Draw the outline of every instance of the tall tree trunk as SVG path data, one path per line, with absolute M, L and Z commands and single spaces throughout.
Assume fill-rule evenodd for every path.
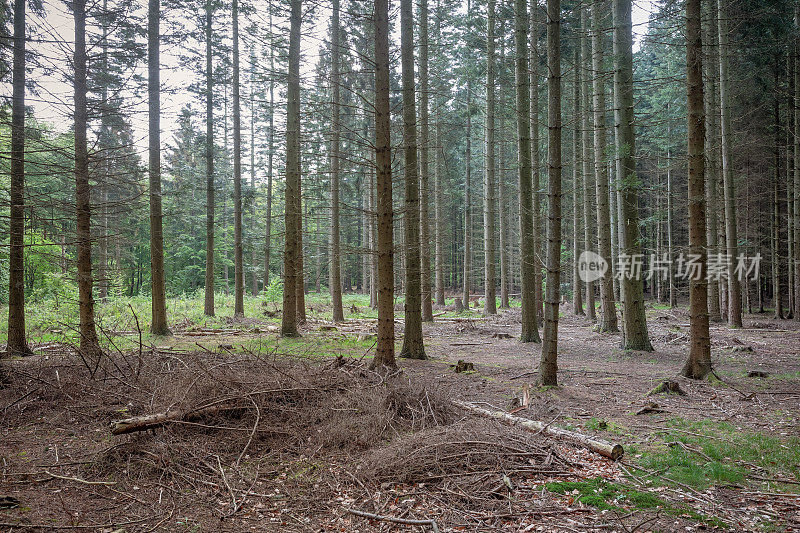
M 296 252 L 296 258 L 297 280 L 295 285 L 296 295 L 296 311 L 298 324 L 304 324 L 306 320 L 305 298 L 306 288 L 305 281 L 303 235 L 303 222 L 305 218 L 304 211 L 308 205 L 303 203 L 301 187 L 299 185 L 298 189 L 297 210 L 298 215 L 295 221 L 297 238 L 295 242 Z M 302 174 L 302 162 L 300 168 Z
M 674 235 L 673 194 L 672 164 L 671 153 L 668 149 L 667 156 L 668 163 L 666 176 L 667 184 L 667 251 L 670 264 L 669 271 L 669 299 L 670 307 L 674 308 L 677 307 L 677 292 L 675 282 L 674 270 L 672 266 L 674 259 Z
M 573 140 L 572 145 L 573 167 L 573 247 L 573 310 L 576 315 L 585 317 L 582 295 L 583 291 L 579 268 L 579 258 L 583 251 L 587 248 L 583 230 L 579 231 L 584 220 L 585 207 L 581 197 L 584 190 L 582 182 L 586 176 L 581 173 L 580 153 L 582 148 L 581 137 L 581 117 L 580 84 L 581 70 L 578 66 L 579 60 L 579 50 L 575 49 L 574 57 L 573 110 Z
M 580 45 L 576 50 L 575 69 L 581 72 L 576 78 L 580 93 L 580 122 L 578 126 L 581 130 L 580 139 L 576 156 L 576 165 L 580 165 L 583 187 L 584 243 L 586 251 L 596 251 L 597 234 L 595 227 L 597 212 L 596 207 L 594 175 L 591 170 L 594 160 L 592 153 L 592 144 L 590 134 L 590 104 L 591 82 L 587 73 L 584 80 L 582 73 L 591 70 L 591 65 L 589 55 L 589 45 L 587 9 L 581 6 L 580 12 L 581 26 Z M 586 313 L 588 318 L 593 321 L 597 320 L 595 297 L 596 281 L 586 281 Z
M 463 304 L 466 310 L 470 305 L 472 257 L 471 242 L 472 229 L 471 204 L 471 186 L 472 148 L 471 140 L 472 136 L 472 107 L 471 80 L 468 72 L 467 77 L 467 103 L 466 101 L 467 115 L 466 146 L 465 167 L 465 197 L 464 220 L 464 248 L 463 271 Z
M 9 235 L 10 244 L 9 263 L 9 306 L 7 351 L 9 355 L 33 355 L 26 340 L 25 321 L 24 266 L 24 237 L 25 223 L 24 218 L 25 170 L 25 78 L 26 74 L 25 55 L 25 0 L 14 0 L 13 80 L 10 179 L 10 212 Z M 85 55 L 84 57 L 84 88 L 85 92 Z M 3 380 L 2 369 L 0 369 L 0 384 Z M 76 105 L 78 87 L 76 78 Z M 76 11 L 76 29 L 78 23 Z
M 301 204 L 300 197 L 301 175 L 300 132 L 300 50 L 302 0 L 291 0 L 287 102 L 286 135 L 285 226 L 284 273 L 283 308 L 281 334 L 285 337 L 298 337 L 299 333 L 297 328 L 298 314 L 297 288 L 302 282 L 298 275 L 301 266 L 297 243 L 300 231 Z
M 687 24 L 686 33 L 687 49 L 688 158 L 689 156 L 688 182 L 690 252 L 699 256 L 700 274 L 690 279 L 690 348 L 689 357 L 682 371 L 685 377 L 702 380 L 711 370 L 709 323 L 706 269 L 706 231 L 704 162 L 705 152 L 704 136 L 702 59 L 701 18 L 701 0 L 686 0 Z
M 108 267 L 108 246 L 109 224 L 108 209 L 109 191 L 111 170 L 110 165 L 110 134 L 108 121 L 110 113 L 108 102 L 108 81 L 101 79 L 100 112 L 101 113 L 99 142 L 102 149 L 106 150 L 102 161 L 103 175 L 98 184 L 100 188 L 101 218 L 100 230 L 98 237 L 98 246 L 99 258 L 97 268 L 98 278 L 98 294 L 101 302 L 106 300 L 108 296 L 110 279 Z M 103 0 L 102 10 L 101 59 L 100 67 L 103 73 L 108 72 L 108 35 L 109 27 L 108 4 L 107 0 Z
M 495 0 L 488 0 L 487 14 L 488 18 L 487 27 L 487 58 L 486 81 L 485 175 L 484 182 L 484 208 L 483 212 L 484 224 L 484 261 L 485 265 L 484 288 L 485 294 L 484 315 L 497 314 L 495 284 L 496 279 L 495 266 L 495 207 L 496 181 L 495 142 L 495 107 L 496 103 L 495 88 L 495 42 L 496 4 Z
M 232 93 L 233 103 L 233 151 L 234 195 L 234 291 L 235 295 L 234 316 L 242 317 L 244 313 L 243 299 L 244 294 L 243 252 L 242 233 L 242 206 L 241 183 L 242 179 L 241 164 L 241 129 L 240 106 L 240 70 L 239 47 L 238 14 L 238 0 L 232 0 L 233 65 Z
M 603 63 L 601 0 L 594 0 L 592 7 L 591 63 L 593 75 L 594 141 L 594 162 L 598 231 L 598 252 L 610 266 L 613 262 L 611 243 L 611 225 L 609 199 L 609 190 L 606 151 L 607 145 L 605 123 L 605 112 L 606 108 Z M 601 314 L 599 325 L 599 332 L 618 332 L 618 327 L 611 269 L 600 280 Z
M 705 41 L 710 61 L 704 65 L 708 82 L 704 94 L 706 129 L 706 149 L 708 165 L 705 170 L 706 188 L 706 204 L 708 253 L 713 254 L 719 254 L 718 230 L 717 189 L 718 177 L 717 124 L 718 110 L 717 106 L 715 81 L 718 70 L 718 64 L 715 55 L 717 51 L 715 40 L 717 33 L 716 9 L 710 9 L 708 25 L 703 37 Z M 714 322 L 720 322 L 722 318 L 720 307 L 719 279 L 709 279 L 708 288 L 708 299 L 709 321 Z
M 530 78 L 528 56 L 526 52 L 529 30 L 527 0 L 515 0 L 516 96 L 517 119 L 518 156 L 519 211 L 521 263 L 521 306 L 522 320 L 521 342 L 540 342 L 536 309 L 535 288 L 535 276 L 536 264 L 533 219 L 533 205 L 531 148 L 530 89 Z
M 443 94 L 447 86 L 442 82 L 442 78 L 445 74 L 442 67 L 442 55 L 440 51 L 434 63 L 436 73 L 435 124 L 435 150 L 434 189 L 435 258 L 435 297 L 437 305 L 445 305 L 444 284 L 444 225 L 443 200 L 444 162 L 444 149 L 442 139 L 442 132 L 443 112 L 445 105 L 445 98 Z M 444 50 L 442 43 L 441 23 L 443 16 L 441 9 L 441 2 L 437 0 L 436 9 L 435 25 L 437 49 L 441 51 Z
M 339 22 L 340 12 L 340 0 L 333 0 L 333 5 L 331 27 L 331 74 L 333 125 L 333 135 L 331 145 L 331 177 L 330 181 L 331 211 L 329 286 L 332 302 L 333 321 L 338 322 L 343 321 L 341 267 L 340 246 L 339 191 L 340 147 L 341 123 L 340 125 L 340 26 Z
M 794 237 L 793 245 L 794 259 L 795 296 L 794 305 L 794 320 L 800 320 L 800 111 L 797 110 L 800 106 L 800 61 L 798 60 L 800 52 L 800 45 L 796 34 L 793 41 L 793 52 L 795 65 L 794 72 L 794 87 L 793 102 L 795 110 L 794 115 L 794 148 L 793 205 L 793 215 Z M 795 7 L 794 19 L 796 28 L 800 23 L 800 5 Z
M 377 248 L 378 244 L 377 227 L 377 216 L 373 216 L 372 213 L 377 215 L 376 186 L 375 169 L 370 169 L 369 174 L 370 220 L 369 219 L 370 230 L 370 308 L 377 310 L 378 306 L 378 265 Z
M 500 301 L 499 308 L 506 309 L 510 307 L 509 296 L 509 268 L 508 239 L 508 212 L 506 177 L 506 172 L 508 167 L 506 159 L 506 120 L 508 105 L 506 98 L 506 80 L 503 75 L 498 81 L 500 95 L 498 103 L 501 111 L 499 119 L 499 128 L 498 165 L 499 169 L 497 193 L 498 235 L 498 243 L 500 268 L 499 272 L 500 290 Z M 505 71 L 506 58 L 505 51 L 505 37 L 501 41 L 500 62 L 501 72 Z M 506 37 L 505 24 L 501 24 L 500 35 Z
M 607 180 L 609 184 L 609 195 L 611 234 L 612 257 L 617 258 L 619 254 L 619 245 L 618 234 L 619 225 L 618 216 L 617 195 L 615 181 L 615 170 L 613 165 L 607 164 Z M 612 261 L 609 266 L 609 270 L 612 274 L 613 282 L 613 289 L 616 301 L 620 301 L 620 296 L 619 281 L 617 275 L 617 271 L 618 267 L 616 261 Z M 607 153 L 613 152 L 613 145 L 606 148 Z
M 255 227 L 256 220 L 256 177 L 255 154 L 256 153 L 255 142 L 256 133 L 255 128 L 255 122 L 256 106 L 255 101 L 256 73 L 256 66 L 255 51 L 251 49 L 251 71 L 250 104 L 250 187 L 251 194 L 250 203 L 250 224 Z M 250 243 L 251 247 L 252 293 L 254 297 L 258 295 L 258 284 L 257 253 L 256 241 L 254 232 L 251 232 Z
M 377 236 L 378 316 L 378 330 L 375 356 L 371 368 L 396 367 L 394 352 L 394 318 L 393 301 L 394 283 L 393 260 L 393 219 L 392 196 L 390 96 L 389 27 L 388 0 L 375 0 L 374 5 L 375 59 L 375 151 L 377 172 L 376 178 Z
M 728 270 L 728 323 L 734 327 L 742 327 L 741 289 L 740 283 L 735 271 L 738 253 L 738 244 L 736 214 L 736 199 L 732 160 L 732 149 L 733 139 L 730 112 L 731 105 L 730 96 L 730 82 L 728 68 L 728 59 L 730 55 L 727 13 L 723 4 L 726 0 L 714 0 L 718 7 L 719 81 L 721 117 L 721 134 L 722 168 L 724 187 L 726 247 L 726 253 L 732 258 Z
M 444 169 L 444 150 L 442 144 L 442 110 L 444 106 L 440 96 L 437 96 L 436 110 L 435 143 L 434 202 L 435 248 L 434 252 L 435 264 L 435 297 L 437 305 L 445 305 L 444 286 L 444 220 L 442 195 L 443 191 Z
M 541 384 L 547 386 L 557 386 L 558 325 L 560 293 L 561 214 L 561 177 L 562 169 L 561 136 L 561 97 L 560 0 L 547 0 L 547 46 L 548 68 L 548 114 L 549 134 L 548 151 L 549 181 L 548 186 L 547 267 L 544 335 L 539 373 Z
M 78 0 L 72 4 L 74 13 L 75 33 L 74 68 L 74 127 L 75 159 L 77 239 L 77 269 L 79 296 L 80 339 L 80 350 L 85 358 L 95 360 L 102 355 L 96 331 L 94 312 L 90 219 L 91 187 L 89 181 L 89 163 L 87 139 L 88 110 L 87 105 L 87 61 L 86 38 L 86 0 Z
M 774 314 L 775 318 L 783 319 L 783 289 L 781 277 L 780 258 L 781 258 L 780 233 L 781 220 L 780 197 L 781 162 L 780 153 L 781 131 L 780 123 L 779 68 L 777 59 L 774 68 L 775 72 L 774 103 L 774 140 L 773 196 L 771 250 L 771 259 L 773 292 Z
M 787 118 L 786 127 L 782 129 L 782 133 L 785 137 L 786 153 L 785 152 L 786 172 L 787 235 L 787 279 L 788 289 L 787 312 L 786 318 L 794 318 L 795 286 L 793 262 L 794 258 L 793 246 L 794 242 L 793 198 L 794 158 L 793 126 L 795 112 L 793 99 L 794 91 L 794 55 L 792 51 L 793 42 L 789 44 L 786 58 L 788 79 Z M 746 304 L 747 294 L 745 285 L 743 292 L 743 305 Z
M 274 46 L 270 46 L 270 70 L 269 93 L 269 134 L 268 145 L 267 184 L 267 200 L 265 228 L 264 259 L 264 289 L 267 290 L 270 284 L 270 274 L 269 270 L 270 266 L 271 244 L 272 214 L 272 195 L 273 183 L 274 133 L 275 133 L 274 122 Z M 272 13 L 270 10 L 269 21 L 269 26 L 270 44 L 272 44 L 273 36 Z
M 618 133 L 617 140 L 618 174 L 617 179 L 620 189 L 620 196 L 622 212 L 621 220 L 624 227 L 624 237 L 621 251 L 633 260 L 641 257 L 639 219 L 637 203 L 638 187 L 636 176 L 633 95 L 633 70 L 631 0 L 613 0 L 614 38 L 614 67 L 615 122 Z M 624 324 L 623 349 L 652 351 L 653 348 L 649 340 L 645 313 L 642 280 L 631 271 L 622 273 L 622 283 L 624 295 L 623 316 Z
M 160 9 L 159 0 L 149 0 L 148 11 L 148 90 L 149 112 L 149 190 L 150 224 L 151 282 L 152 317 L 151 332 L 157 335 L 169 335 L 170 331 L 167 324 L 165 290 L 162 198 L 161 183 L 160 102 L 160 36 L 159 31 Z
M 420 215 L 421 271 L 422 320 L 428 322 L 433 321 L 430 252 L 429 190 L 430 163 L 429 98 L 429 45 L 428 4 L 427 0 L 419 0 L 419 32 L 420 37 L 419 54 L 420 106 Z
M 531 150 L 533 201 L 532 208 L 534 239 L 534 250 L 535 266 L 534 273 L 535 279 L 534 283 L 535 307 L 538 320 L 543 320 L 542 267 L 542 252 L 541 237 L 542 233 L 541 212 L 540 170 L 541 166 L 539 144 L 540 139 L 539 132 L 539 48 L 538 44 L 540 33 L 540 10 L 538 1 L 530 1 L 530 8 L 530 72 L 531 112 Z
M 206 252 L 204 302 L 204 314 L 208 316 L 215 316 L 215 299 L 214 244 L 215 237 L 214 233 L 215 205 L 214 147 L 213 84 L 213 67 L 212 60 L 213 56 L 212 31 L 214 4 L 212 0 L 206 0 L 206 25 L 205 29 L 206 49 L 206 130 L 205 148 L 206 170 Z
M 417 148 L 414 67 L 413 16 L 413 0 L 401 0 L 401 50 L 403 113 L 403 137 L 405 152 L 405 223 L 406 277 L 405 312 L 403 346 L 399 356 L 414 359 L 426 359 L 423 341 L 421 313 L 420 252 L 419 190 Z

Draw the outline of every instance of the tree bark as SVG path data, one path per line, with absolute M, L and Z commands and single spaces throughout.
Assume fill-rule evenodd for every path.
M 535 307 L 538 321 L 542 321 L 543 317 L 542 270 L 543 263 L 541 258 L 542 252 L 541 238 L 542 232 L 541 211 L 540 171 L 541 165 L 539 143 L 540 139 L 539 132 L 539 48 L 538 43 L 540 34 L 539 19 L 540 10 L 538 2 L 530 1 L 530 8 L 531 57 L 530 62 L 531 119 L 531 149 L 533 201 L 532 209 L 534 238 L 534 254 L 535 260 L 534 281 Z
M 800 107 L 800 63 L 798 59 L 800 52 L 800 45 L 797 34 L 794 36 L 793 51 L 795 65 L 794 72 L 794 86 L 793 103 L 795 108 L 793 129 L 794 133 L 794 148 L 793 205 L 793 214 L 794 236 L 793 246 L 794 258 L 795 297 L 794 304 L 794 320 L 800 320 L 800 111 L 797 111 Z M 795 27 L 800 26 L 800 5 L 795 7 L 794 17 Z
M 516 416 L 502 411 L 493 411 L 476 406 L 470 403 L 459 401 L 453 401 L 455 405 L 478 415 L 496 419 L 508 425 L 518 426 L 537 433 L 543 433 L 555 439 L 568 441 L 579 445 L 594 452 L 614 460 L 620 459 L 624 453 L 622 445 L 609 442 L 589 436 L 559 428 L 547 423 Z
M 274 122 L 274 46 L 270 46 L 270 70 L 269 93 L 269 132 L 268 149 L 267 180 L 267 201 L 265 227 L 264 260 L 264 289 L 267 290 L 270 285 L 270 274 L 269 270 L 270 266 L 271 246 L 272 212 L 272 204 L 274 144 L 274 132 L 275 134 Z M 269 26 L 270 44 L 272 45 L 273 36 L 272 13 L 270 10 L 269 21 Z
M 727 0 L 714 0 L 718 10 L 719 80 L 721 119 L 721 134 L 722 168 L 724 188 L 726 247 L 726 253 L 732 258 L 728 270 L 728 324 L 734 327 L 742 327 L 741 287 L 735 269 L 738 253 L 738 243 L 736 213 L 736 197 L 732 161 L 732 147 L 733 141 L 730 111 L 731 106 L 730 95 L 730 82 L 728 68 L 728 59 L 730 54 L 727 15 L 723 3 Z
M 528 40 L 529 26 L 527 0 L 515 0 L 516 96 L 517 119 L 518 156 L 519 211 L 521 264 L 521 342 L 540 342 L 535 292 L 535 271 L 537 267 L 535 252 L 535 237 L 533 223 L 533 205 L 531 148 L 530 87 L 530 78 L 528 58 L 526 47 Z
M 705 203 L 705 179 L 704 175 L 705 159 L 705 126 L 703 112 L 702 44 L 701 31 L 701 0 L 686 0 L 687 25 L 686 29 L 688 136 L 688 155 L 689 159 L 688 178 L 689 221 L 690 253 L 699 256 L 700 271 L 698 276 L 690 278 L 690 348 L 689 357 L 682 371 L 683 376 L 694 379 L 703 379 L 711 370 L 708 301 L 706 272 L 707 246 Z
M 395 368 L 394 343 L 394 318 L 393 301 L 394 283 L 393 260 L 393 221 L 392 198 L 390 96 L 389 28 L 388 0 L 374 0 L 375 64 L 375 131 L 377 231 L 378 330 L 375 356 L 370 368 Z
M 609 266 L 613 263 L 611 244 L 611 229 L 608 175 L 606 153 L 607 145 L 605 123 L 605 112 L 606 108 L 603 63 L 601 0 L 594 0 L 592 7 L 592 32 L 591 39 L 592 47 L 593 97 L 594 119 L 594 164 L 598 229 L 598 252 L 606 261 Z M 614 296 L 612 271 L 610 267 L 605 276 L 600 279 L 601 315 L 598 327 L 600 332 L 614 333 L 619 331 Z
M 419 32 L 420 37 L 419 54 L 420 108 L 420 211 L 421 271 L 422 320 L 428 322 L 433 321 L 430 252 L 429 191 L 430 173 L 429 89 L 429 43 L 428 4 L 427 0 L 419 0 Z
M 255 159 L 256 149 L 255 145 L 256 131 L 255 123 L 256 107 L 255 97 L 256 77 L 257 66 L 256 65 L 255 50 L 251 48 L 250 67 L 251 68 L 250 107 L 250 188 L 251 195 L 250 200 L 250 225 L 255 228 L 256 218 L 256 170 Z M 251 290 L 252 296 L 257 297 L 259 292 L 258 285 L 257 259 L 257 251 L 255 235 L 251 230 L 250 244 L 251 250 L 251 267 L 252 271 L 251 284 L 252 282 Z
M 443 95 L 445 87 L 441 80 L 443 74 L 441 54 L 437 54 L 437 59 L 434 63 L 436 70 L 436 89 L 435 107 L 436 117 L 435 134 L 434 205 L 435 247 L 434 251 L 435 265 L 435 297 L 437 305 L 445 305 L 444 286 L 444 220 L 442 195 L 443 191 L 444 171 L 444 148 L 442 142 L 442 115 L 445 105 Z M 437 0 L 435 23 L 437 46 L 442 51 L 441 19 L 442 21 L 441 3 Z
M 426 359 L 423 341 L 421 316 L 420 251 L 419 190 L 417 148 L 414 67 L 413 16 L 413 2 L 409 0 L 401 0 L 401 46 L 403 117 L 403 136 L 405 156 L 405 220 L 406 280 L 403 346 L 399 357 L 418 359 Z
M 340 118 L 340 4 L 339 0 L 333 0 L 331 26 L 331 75 L 332 95 L 333 135 L 331 143 L 331 157 L 330 162 L 331 170 L 330 189 L 331 213 L 329 286 L 332 302 L 332 311 L 334 323 L 344 321 L 342 302 L 342 293 L 340 243 L 339 196 L 340 142 L 341 129 Z
M 773 151 L 774 155 L 773 172 L 773 206 L 772 213 L 771 258 L 774 313 L 775 318 L 784 319 L 783 306 L 783 286 L 781 278 L 781 245 L 780 232 L 781 220 L 780 197 L 781 162 L 780 153 L 781 132 L 780 123 L 779 63 L 776 59 L 774 68 L 775 72 L 774 80 L 775 84 L 774 89 L 774 144 Z
M 148 7 L 148 90 L 149 112 L 149 193 L 150 219 L 151 286 L 152 318 L 151 333 L 158 335 L 171 335 L 167 323 L 165 289 L 162 200 L 161 183 L 160 102 L 160 36 L 159 31 L 160 9 L 159 0 L 149 0 Z
M 633 97 L 633 65 L 632 40 L 631 0 L 613 0 L 614 40 L 614 75 L 615 121 L 617 133 L 618 182 L 620 191 L 621 223 L 624 227 L 620 251 L 632 259 L 641 258 L 639 219 L 637 203 L 638 189 L 635 161 L 635 143 Z M 623 272 L 621 284 L 623 294 L 623 349 L 653 351 L 648 335 L 644 305 L 642 280 L 631 272 Z
M 74 127 L 75 159 L 77 239 L 77 269 L 79 296 L 80 339 L 80 350 L 85 358 L 96 360 L 102 355 L 96 331 L 94 312 L 90 219 L 91 205 L 91 187 L 89 181 L 89 163 L 87 139 L 88 110 L 87 101 L 87 61 L 86 38 L 86 0 L 77 0 L 73 5 L 75 29 L 74 72 Z
M 584 80 L 583 72 L 591 70 L 591 64 L 589 46 L 589 28 L 587 10 L 583 5 L 580 10 L 580 22 L 581 26 L 580 45 L 576 49 L 575 69 L 581 73 L 576 77 L 580 95 L 580 121 L 577 125 L 581 132 L 575 159 L 582 177 L 583 189 L 584 237 L 584 244 L 586 251 L 596 251 L 597 235 L 595 224 L 596 219 L 595 176 L 591 169 L 593 165 L 592 144 L 590 134 L 590 104 L 591 82 L 587 73 Z M 586 315 L 592 322 L 597 320 L 595 297 L 596 281 L 586 281 Z
M 298 315 L 297 289 L 302 282 L 297 273 L 301 267 L 297 244 L 299 236 L 301 209 L 300 193 L 301 181 L 300 124 L 300 74 L 301 0 L 291 0 L 291 7 L 287 97 L 285 214 L 284 283 L 281 335 L 285 337 L 300 337 L 297 327 Z
M 496 4 L 495 0 L 488 0 L 487 15 L 487 54 L 486 87 L 485 168 L 484 187 L 484 208 L 483 212 L 484 224 L 484 267 L 485 272 L 484 281 L 484 290 L 485 296 L 484 315 L 497 314 L 496 304 L 495 241 L 495 198 L 496 190 L 495 135 L 495 107 L 496 103 L 495 88 L 495 42 Z
M 707 55 L 710 59 L 704 67 L 708 83 L 704 90 L 704 94 L 706 129 L 706 157 L 708 164 L 705 170 L 706 186 L 706 204 L 707 226 L 706 230 L 709 253 L 719 254 L 718 232 L 717 187 L 718 180 L 717 124 L 718 110 L 717 106 L 715 81 L 718 70 L 717 50 L 714 38 L 717 34 L 717 13 L 715 9 L 710 9 L 709 26 L 703 36 L 708 50 Z M 722 320 L 720 304 L 719 279 L 710 279 L 708 286 L 708 298 L 709 320 L 714 323 Z
M 544 333 L 539 374 L 541 384 L 547 386 L 557 386 L 558 325 L 560 294 L 561 213 L 561 185 L 562 163 L 561 138 L 561 97 L 560 0 L 547 0 L 547 47 L 548 69 L 548 120 L 549 128 L 548 153 L 549 181 L 548 185 L 547 270 Z
M 25 222 L 24 218 L 25 172 L 25 79 L 26 75 L 25 54 L 25 14 L 26 0 L 14 0 L 13 80 L 11 139 L 10 183 L 9 262 L 9 304 L 7 349 L 8 355 L 21 356 L 33 354 L 26 340 L 24 279 L 24 238 Z M 78 86 L 76 77 L 76 105 Z M 0 383 L 3 377 L 0 368 Z M 84 57 L 84 79 L 85 77 L 85 55 Z
M 206 169 L 206 255 L 204 297 L 204 314 L 208 316 L 215 316 L 215 299 L 214 244 L 215 239 L 214 230 L 215 207 L 214 158 L 213 76 L 213 65 L 212 60 L 213 56 L 212 31 L 214 4 L 212 0 L 206 0 L 206 25 L 205 29 L 206 49 L 206 129 L 205 149 Z
M 584 208 L 585 200 L 580 200 L 584 191 L 583 181 L 586 175 L 582 175 L 579 155 L 582 147 L 581 138 L 581 117 L 580 82 L 581 72 L 578 66 L 580 50 L 576 49 L 574 55 L 575 70 L 573 88 L 573 140 L 572 144 L 573 170 L 572 180 L 573 184 L 573 289 L 573 311 L 576 316 L 585 316 L 582 296 L 584 283 L 580 280 L 579 263 L 579 258 L 582 252 L 587 249 L 582 226 L 585 220 L 584 215 L 588 210 Z
M 234 291 L 235 297 L 234 316 L 240 317 L 244 316 L 244 308 L 243 304 L 244 290 L 243 255 L 242 230 L 242 205 L 241 184 L 242 180 L 241 161 L 241 128 L 240 105 L 240 73 L 238 11 L 238 0 L 232 0 L 233 66 L 232 91 L 233 107 L 233 162 L 234 184 Z
M 463 304 L 465 309 L 469 309 L 471 288 L 472 262 L 472 257 L 471 240 L 472 236 L 471 197 L 471 188 L 472 146 L 471 142 L 472 134 L 472 107 L 471 80 L 467 72 L 467 100 L 466 104 L 467 112 L 466 146 L 465 167 L 465 197 L 464 220 L 464 244 L 463 277 L 462 281 L 463 287 Z

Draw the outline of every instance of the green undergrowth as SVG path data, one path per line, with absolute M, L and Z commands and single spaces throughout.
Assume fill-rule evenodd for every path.
M 574 482 L 552 482 L 545 485 L 546 489 L 552 493 L 570 495 L 577 501 L 586 505 L 602 510 L 613 511 L 619 513 L 627 513 L 633 510 L 649 510 L 656 509 L 672 515 L 685 517 L 718 525 L 716 519 L 704 516 L 688 507 L 669 502 L 650 492 L 635 489 L 624 484 L 610 482 L 600 478 L 590 479 L 590 480 Z
M 665 422 L 664 429 L 657 431 L 663 441 L 642 451 L 636 465 L 652 473 L 658 473 L 661 477 L 640 471 L 644 477 L 658 483 L 680 483 L 696 489 L 705 489 L 712 485 L 745 485 L 749 480 L 757 484 L 767 483 L 770 490 L 797 492 L 799 486 L 775 481 L 776 477 L 800 482 L 800 438 L 794 437 L 784 438 L 757 432 L 745 431 L 727 422 L 704 421 L 693 421 L 677 418 Z M 768 478 L 769 482 L 756 478 Z

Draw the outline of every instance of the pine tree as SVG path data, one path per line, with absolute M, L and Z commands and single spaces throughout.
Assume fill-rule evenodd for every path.
M 487 28 L 486 109 L 485 145 L 484 208 L 483 212 L 484 224 L 484 269 L 485 273 L 484 282 L 485 301 L 484 306 L 484 314 L 489 315 L 497 313 L 496 305 L 495 244 L 495 204 L 496 182 L 495 141 L 495 108 L 496 104 L 495 87 L 495 39 L 496 7 L 495 0 L 488 0 L 487 15 L 488 19 Z
M 535 253 L 533 218 L 533 196 L 532 185 L 530 123 L 530 79 L 527 49 L 529 23 L 527 7 L 527 0 L 515 0 L 516 101 L 517 113 L 519 206 L 521 270 L 522 330 L 520 338 L 522 342 L 540 342 L 538 327 L 535 292 L 535 271 L 537 264 Z
M 558 354 L 558 329 L 560 294 L 561 215 L 561 187 L 562 161 L 561 138 L 561 72 L 560 21 L 561 13 L 560 0 L 547 0 L 548 115 L 549 132 L 548 145 L 548 184 L 547 271 L 545 305 L 545 318 L 541 360 L 539 372 L 541 386 L 557 386 Z
M 389 32 L 389 11 L 388 0 L 374 0 L 375 72 L 375 139 L 376 175 L 377 237 L 378 319 L 378 330 L 375 356 L 370 368 L 396 368 L 394 353 L 394 319 L 393 300 L 394 284 L 393 261 L 393 229 L 391 155 Z
M 214 233 L 215 217 L 214 134 L 213 92 L 214 85 L 213 76 L 213 21 L 214 5 L 213 0 L 206 0 L 206 17 L 205 32 L 206 48 L 205 52 L 206 66 L 205 78 L 206 84 L 206 132 L 205 147 L 206 169 L 206 252 L 204 298 L 204 314 L 208 316 L 215 316 L 215 283 L 214 260 L 214 247 L 215 237 Z
M 706 266 L 707 254 L 704 169 L 705 163 L 705 127 L 703 113 L 703 89 L 701 29 L 701 0 L 686 0 L 687 21 L 686 25 L 688 136 L 689 174 L 688 181 L 690 252 L 698 256 L 700 268 L 697 276 L 690 279 L 690 350 L 688 360 L 682 371 L 682 375 L 694 379 L 703 379 L 711 370 L 709 323 L 707 300 L 707 291 Z
M 151 290 L 152 312 L 151 333 L 158 335 L 170 335 L 166 313 L 166 294 L 164 266 L 163 214 L 162 203 L 161 176 L 160 103 L 160 32 L 159 28 L 160 12 L 160 0 L 149 0 L 148 7 L 148 92 L 149 114 L 149 167 L 150 243 L 151 265 Z
M 19 356 L 32 355 L 26 339 L 25 314 L 25 295 L 24 282 L 25 272 L 24 253 L 25 211 L 25 102 L 26 65 L 25 61 L 26 47 L 25 30 L 26 26 L 25 9 L 25 0 L 15 0 L 14 7 L 13 76 L 12 115 L 11 131 L 10 210 L 9 239 L 10 243 L 9 262 L 9 305 L 7 351 L 9 355 Z M 0 368 L 0 383 L 5 379 Z
M 86 0 L 78 0 L 72 4 L 75 30 L 74 67 L 74 128 L 76 197 L 77 241 L 77 266 L 79 297 L 80 338 L 80 351 L 84 358 L 90 361 L 98 361 L 102 354 L 96 331 L 93 294 L 92 254 L 91 245 L 91 188 L 89 180 L 89 158 L 87 136 L 88 116 L 87 93 L 86 4 Z
M 612 12 L 614 24 L 614 101 L 616 132 L 617 164 L 617 181 L 619 190 L 621 231 L 620 236 L 620 251 L 633 260 L 641 255 L 638 206 L 637 208 L 638 184 L 635 162 L 635 143 L 633 101 L 633 70 L 631 0 L 613 0 Z M 623 272 L 621 286 L 623 297 L 623 349 L 652 351 L 653 347 L 650 342 L 646 322 L 642 281 L 636 277 L 634 272 Z
M 297 337 L 298 307 L 297 293 L 299 284 L 302 292 L 302 277 L 298 275 L 302 266 L 297 243 L 300 232 L 301 204 L 300 195 L 301 177 L 300 130 L 300 60 L 301 16 L 302 0 L 292 0 L 291 5 L 286 129 L 285 232 L 283 309 L 282 318 L 281 335 L 285 337 Z
M 329 288 L 331 296 L 333 311 L 333 320 L 338 323 L 344 320 L 342 305 L 342 288 L 340 268 L 341 264 L 340 250 L 339 205 L 339 179 L 341 134 L 340 103 L 340 32 L 339 23 L 340 9 L 339 0 L 333 0 L 333 6 L 331 24 L 331 75 L 333 134 L 331 145 L 330 165 L 331 169 L 330 188 L 331 216 L 330 243 Z
M 399 356 L 414 359 L 426 359 L 422 334 L 420 268 L 420 249 L 419 192 L 415 95 L 413 40 L 413 4 L 411 0 L 401 0 L 401 46 L 403 113 L 403 130 L 405 186 L 405 218 L 404 229 L 405 235 L 406 271 L 405 315 L 403 345 Z

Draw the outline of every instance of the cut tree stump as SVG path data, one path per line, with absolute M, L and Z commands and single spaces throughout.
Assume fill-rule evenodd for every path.
M 614 460 L 620 459 L 624 454 L 624 449 L 622 445 L 613 443 L 600 439 L 555 427 L 549 423 L 518 417 L 502 411 L 493 411 L 478 407 L 471 403 L 460 401 L 452 401 L 453 404 L 475 414 L 499 420 L 508 425 L 517 426 L 532 432 L 544 434 L 552 438 L 568 441 L 581 446 L 594 452 Z
M 665 380 L 649 392 L 647 393 L 647 397 L 655 394 L 664 393 L 675 393 L 682 396 L 687 396 L 686 392 L 681 388 L 678 382 L 671 380 Z
M 638 410 L 635 414 L 638 415 L 648 414 L 655 413 L 664 413 L 669 412 L 662 408 L 658 404 L 654 402 L 650 402 L 645 406 Z
M 457 365 L 452 365 L 456 373 L 460 373 L 469 371 L 473 371 L 475 370 L 473 362 L 467 362 L 463 360 L 458 360 Z

